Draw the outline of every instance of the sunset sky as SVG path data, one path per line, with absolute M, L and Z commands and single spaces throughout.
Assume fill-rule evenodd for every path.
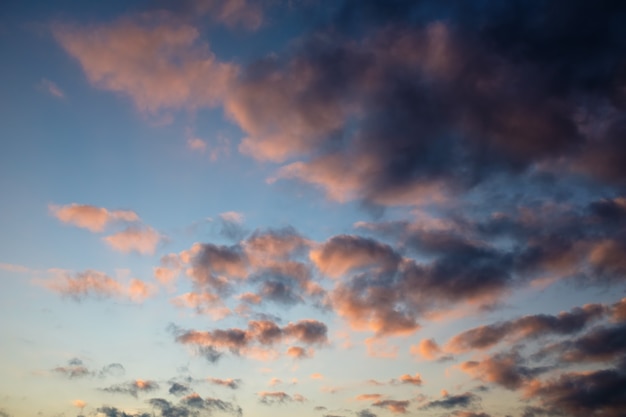
M 0 12 L 0 417 L 296 417 L 545 417 L 626 417 L 626 1 L 456 0 L 234 0 L 32 1 L 4 0 Z

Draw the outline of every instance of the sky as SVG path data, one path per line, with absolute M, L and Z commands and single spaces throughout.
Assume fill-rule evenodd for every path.
M 626 5 L 625 1 L 348 0 L 247 0 L 3 1 L 0 12 L 0 417 L 290 417 L 545 417 L 625 417 L 626 411 Z

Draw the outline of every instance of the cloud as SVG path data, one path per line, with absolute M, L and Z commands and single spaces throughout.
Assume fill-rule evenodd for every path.
M 404 374 L 400 376 L 400 377 L 396 379 L 392 379 L 391 383 L 394 384 L 406 384 L 419 386 L 422 385 L 423 381 L 420 375 L 416 373 L 414 377 L 408 374 Z
M 110 211 L 105 208 L 88 205 L 84 205 L 74 203 L 64 206 L 50 205 L 49 210 L 56 218 L 64 223 L 71 224 L 78 227 L 87 229 L 93 232 L 102 232 L 107 225 L 117 222 L 137 222 L 140 220 L 138 215 L 135 212 L 127 210 L 116 210 Z
M 84 401 L 80 400 L 75 400 L 71 403 L 76 407 L 82 409 L 88 404 Z
M 0 270 L 19 273 L 27 273 L 31 271 L 30 268 L 21 265 L 6 263 L 0 263 Z
M 471 393 L 467 392 L 463 394 L 453 395 L 446 395 L 443 399 L 431 401 L 422 406 L 423 409 L 441 408 L 448 409 L 459 407 L 466 407 L 474 405 L 475 403 L 479 401 L 479 397 Z
M 401 413 L 403 414 L 407 412 L 407 408 L 409 405 L 409 401 L 405 400 L 404 401 L 392 400 L 382 400 L 374 403 L 371 405 L 377 407 L 384 408 L 394 413 Z
M 626 323 L 622 323 L 612 326 L 600 326 L 593 328 L 588 332 L 578 338 L 562 341 L 545 347 L 537 356 L 541 357 L 550 353 L 556 353 L 559 357 L 560 361 L 564 363 L 606 362 L 623 357 L 626 353 Z
M 434 339 L 422 339 L 418 345 L 412 345 L 410 349 L 411 353 L 414 354 L 419 355 L 428 360 L 433 360 L 441 354 L 441 349 Z
M 61 273 L 54 278 L 43 283 L 47 288 L 64 296 L 68 296 L 77 301 L 79 301 L 88 297 L 103 298 L 118 297 L 124 293 L 124 288 L 118 281 L 99 271 L 89 270 L 77 273 L 73 276 L 68 273 Z
M 203 331 L 175 329 L 174 332 L 177 342 L 199 348 L 201 354 L 206 355 L 212 361 L 216 361 L 224 351 L 229 351 L 234 354 L 239 354 L 262 359 L 266 358 L 265 353 L 270 353 L 266 350 L 279 343 L 294 341 L 307 345 L 323 345 L 327 343 L 327 328 L 325 324 L 314 320 L 303 320 L 281 327 L 269 320 L 249 321 L 247 330 L 237 328 L 225 329 L 218 329 L 210 331 Z
M 359 395 L 354 399 L 361 401 L 377 401 L 382 399 L 383 398 L 382 394 L 375 393 L 373 394 L 363 394 Z
M 215 385 L 222 386 L 235 390 L 239 388 L 242 382 L 240 379 L 224 379 L 212 378 L 208 378 L 209 382 Z
M 270 392 L 266 391 L 262 391 L 256 394 L 259 396 L 259 402 L 267 405 L 284 404 L 288 402 L 293 402 L 294 398 L 288 394 L 282 391 Z
M 201 139 L 197 138 L 189 138 L 186 143 L 188 148 L 195 151 L 202 152 L 206 151 L 207 147 L 207 143 Z
M 184 395 L 190 393 L 191 390 L 189 386 L 174 382 L 170 387 L 168 391 L 169 393 L 173 395 L 178 396 Z
M 532 368 L 525 366 L 525 361 L 518 352 L 510 352 L 508 353 L 499 353 L 495 355 L 479 361 L 469 361 L 463 362 L 460 366 L 461 370 L 483 381 L 493 383 L 501 386 L 509 390 L 517 390 L 533 380 L 536 376 L 549 370 L 549 367 L 538 367 Z
M 242 213 L 231 211 L 227 212 L 221 213 L 218 217 L 221 224 L 220 235 L 229 239 L 237 241 L 243 238 L 246 233 L 243 225 L 245 217 Z
M 125 383 L 115 385 L 101 389 L 106 392 L 118 394 L 125 394 L 137 397 L 139 393 L 145 393 L 157 390 L 160 386 L 154 381 L 139 379 Z
M 242 27 L 251 30 L 256 30 L 262 25 L 264 18 L 264 8 L 266 4 L 259 2 L 248 0 L 193 0 L 189 2 L 193 7 L 193 11 L 202 15 L 206 15 L 213 20 L 229 27 Z
M 287 349 L 287 355 L 296 359 L 302 359 L 310 357 L 314 352 L 309 348 L 308 350 L 302 347 L 296 346 L 292 346 Z
M 530 398 L 537 399 L 552 413 L 560 413 L 565 412 L 573 417 L 592 416 L 618 417 L 623 415 L 623 411 L 626 406 L 626 399 L 623 394 L 623 388 L 626 383 L 626 377 L 622 372 L 612 369 L 607 369 L 581 373 L 566 373 L 544 382 L 537 381 L 528 387 L 526 395 Z
M 147 413 L 140 413 L 130 414 L 123 411 L 114 407 L 104 406 L 97 409 L 98 413 L 104 414 L 105 417 L 152 417 Z
M 88 298 L 104 299 L 109 298 L 126 298 L 139 303 L 151 296 L 155 293 L 154 288 L 140 280 L 136 279 L 131 279 L 127 287 L 117 280 L 100 271 L 87 270 L 73 274 L 67 271 L 60 271 L 51 279 L 40 281 L 40 284 L 52 291 L 77 301 L 81 301 Z
M 195 293 L 191 292 L 182 294 L 170 300 L 172 304 L 178 307 L 194 308 L 198 314 L 205 314 L 211 316 L 214 320 L 219 320 L 229 316 L 232 312 L 223 302 L 222 298 L 216 294 L 208 293 L 209 292 Z
M 42 78 L 40 82 L 40 86 L 47 92 L 51 95 L 57 98 L 61 99 L 65 98 L 65 94 L 61 88 L 55 83 L 47 79 L 43 78 Z
M 99 88 L 119 93 L 131 98 L 137 108 L 141 111 L 153 114 L 165 109 L 193 108 L 217 105 L 238 71 L 235 65 L 218 61 L 205 43 L 198 41 L 200 33 L 196 28 L 165 15 L 156 13 L 148 13 L 132 18 L 123 18 L 106 25 L 83 26 L 60 24 L 53 26 L 53 34 L 65 51 L 79 62 L 90 83 Z
M 552 334 L 559 335 L 571 335 L 580 331 L 588 324 L 603 317 L 606 312 L 605 306 L 598 304 L 589 304 L 582 307 L 578 307 L 569 312 L 562 312 L 555 316 L 542 314 L 525 316 L 509 321 L 473 328 L 455 336 L 446 344 L 445 350 L 455 353 L 459 353 L 474 349 L 487 349 L 505 340 L 515 341 L 533 339 Z
M 437 6 L 437 19 L 432 18 L 432 2 L 382 4 L 345 2 L 328 25 L 305 38 L 283 56 L 266 58 L 244 70 L 242 80 L 227 101 L 227 110 L 247 134 L 239 149 L 260 160 L 282 161 L 301 158 L 280 170 L 278 176 L 293 178 L 320 186 L 332 199 L 361 198 L 381 204 L 417 204 L 439 190 L 439 195 L 475 187 L 500 174 L 520 175 L 542 163 L 569 162 L 571 166 L 597 178 L 623 181 L 623 153 L 617 148 L 623 129 L 622 108 L 614 98 L 621 95 L 621 35 L 589 22 L 589 14 L 601 21 L 625 15 L 621 7 L 599 10 L 577 0 L 565 17 L 559 7 L 532 1 L 521 6 L 484 7 L 455 1 Z M 530 38 L 528 25 L 538 13 L 545 18 Z M 367 34 L 355 40 L 351 30 L 358 27 Z M 590 42 L 588 48 L 573 40 L 583 38 Z M 604 103 L 602 109 L 585 101 Z M 591 62 L 605 62 L 607 66 L 593 66 Z M 482 12 L 483 20 L 472 18 Z
M 129 227 L 122 231 L 103 238 L 103 239 L 109 246 L 118 251 L 125 253 L 136 252 L 140 254 L 154 254 L 156 248 L 162 239 L 161 235 L 155 230 L 150 227 L 143 226 L 145 227 Z
M 87 367 L 83 363 L 79 358 L 74 358 L 67 362 L 69 363 L 65 366 L 57 367 L 51 371 L 55 373 L 67 377 L 71 379 L 76 378 L 86 377 L 91 375 L 91 373 Z
M 181 400 L 181 403 L 192 409 L 202 409 L 210 412 L 217 411 L 228 413 L 238 416 L 242 416 L 242 409 L 235 404 L 215 398 L 202 398 L 196 392 L 188 395 Z

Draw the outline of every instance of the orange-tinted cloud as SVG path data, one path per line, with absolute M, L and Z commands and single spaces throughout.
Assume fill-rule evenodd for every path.
M 116 210 L 110 211 L 104 208 L 90 205 L 84 205 L 73 203 L 72 204 L 63 206 L 51 205 L 49 207 L 50 212 L 58 219 L 63 222 L 87 229 L 93 232 L 102 232 L 108 224 L 119 221 L 124 222 L 136 222 L 140 220 L 138 216 L 135 212 L 126 210 Z
M 327 328 L 324 323 L 314 320 L 303 320 L 293 323 L 289 323 L 282 328 L 272 321 L 267 320 L 249 321 L 247 330 L 237 328 L 203 331 L 174 329 L 177 342 L 197 347 L 201 355 L 214 362 L 226 351 L 247 356 L 252 358 L 261 360 L 274 359 L 278 353 L 268 349 L 279 343 L 295 341 L 300 344 L 310 345 L 323 345 L 327 343 Z M 307 351 L 309 355 L 314 351 Z
M 72 403 L 74 406 L 81 409 L 85 407 L 88 404 L 84 401 L 80 400 L 74 400 Z
M 437 358 L 441 353 L 441 349 L 434 339 L 422 339 L 418 345 L 412 345 L 410 349 L 411 354 L 419 355 L 428 360 L 433 360 Z
M 157 246 L 163 237 L 155 230 L 149 227 L 130 227 L 122 231 L 103 238 L 104 241 L 115 250 L 125 253 L 136 252 L 142 254 L 154 254 Z
M 53 278 L 47 280 L 39 281 L 43 286 L 64 296 L 68 296 L 77 301 L 80 301 L 90 297 L 99 298 L 113 298 L 126 297 L 136 302 L 141 302 L 153 295 L 156 291 L 153 287 L 138 279 L 133 279 L 126 285 L 102 272 L 93 270 L 87 270 L 75 274 L 65 271 L 58 271 Z
M 392 380 L 392 383 L 405 384 L 415 385 L 418 386 L 422 385 L 423 381 L 420 375 L 416 373 L 414 376 L 412 376 L 408 374 L 401 375 L 399 378 Z
M 402 413 L 402 414 L 406 413 L 409 405 L 409 401 L 407 400 L 400 401 L 396 400 L 382 400 L 375 402 L 371 405 L 373 406 L 387 409 L 393 413 Z
M 208 378 L 207 380 L 214 385 L 223 386 L 234 390 L 239 388 L 242 381 L 239 379 L 226 379 L 212 378 Z
M 118 20 L 108 25 L 88 26 L 57 25 L 53 27 L 53 34 L 62 47 L 80 63 L 89 81 L 97 87 L 123 94 L 131 98 L 138 109 L 145 112 L 154 113 L 163 109 L 191 108 L 215 105 L 221 100 L 237 72 L 237 68 L 233 64 L 219 62 L 205 44 L 198 41 L 199 32 L 195 27 L 156 15 L 145 14 L 134 19 L 126 18 Z
M 363 394 L 359 395 L 354 399 L 361 401 L 377 401 L 382 399 L 383 398 L 383 394 L 379 394 L 375 393 L 377 394 Z

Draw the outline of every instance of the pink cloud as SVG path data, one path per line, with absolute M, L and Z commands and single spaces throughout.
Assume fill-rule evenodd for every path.
M 413 354 L 419 355 L 428 360 L 433 360 L 441 354 L 441 350 L 437 343 L 436 343 L 434 339 L 424 339 L 417 345 L 411 346 L 410 351 Z
M 197 138 L 191 138 L 187 140 L 187 147 L 192 150 L 202 152 L 206 151 L 207 147 L 207 143 L 201 139 Z
M 233 64 L 219 62 L 205 44 L 198 41 L 199 33 L 196 28 L 161 16 L 145 14 L 135 19 L 123 18 L 109 25 L 83 26 L 58 25 L 52 28 L 55 38 L 68 53 L 79 61 L 89 81 L 97 87 L 129 96 L 139 110 L 153 114 L 163 109 L 191 108 L 216 105 L 220 101 L 237 72 L 237 68 Z
M 138 215 L 135 212 L 127 210 L 116 210 L 110 211 L 105 208 L 89 205 L 84 205 L 74 203 L 64 206 L 50 205 L 49 210 L 55 217 L 64 223 L 72 224 L 78 227 L 87 229 L 93 232 L 102 232 L 107 225 L 114 222 L 136 222 L 140 220 Z
M 98 298 L 126 298 L 138 303 L 142 302 L 156 293 L 156 289 L 152 286 L 138 279 L 133 279 L 126 285 L 102 272 L 93 270 L 88 270 L 73 274 L 67 271 L 55 271 L 55 276 L 49 280 L 37 281 L 43 286 L 61 295 L 70 297 L 78 301 L 91 297 Z
M 102 239 L 115 250 L 125 253 L 136 252 L 142 254 L 154 254 L 156 248 L 162 238 L 158 232 L 149 227 L 130 227 L 122 231 L 106 237 Z

